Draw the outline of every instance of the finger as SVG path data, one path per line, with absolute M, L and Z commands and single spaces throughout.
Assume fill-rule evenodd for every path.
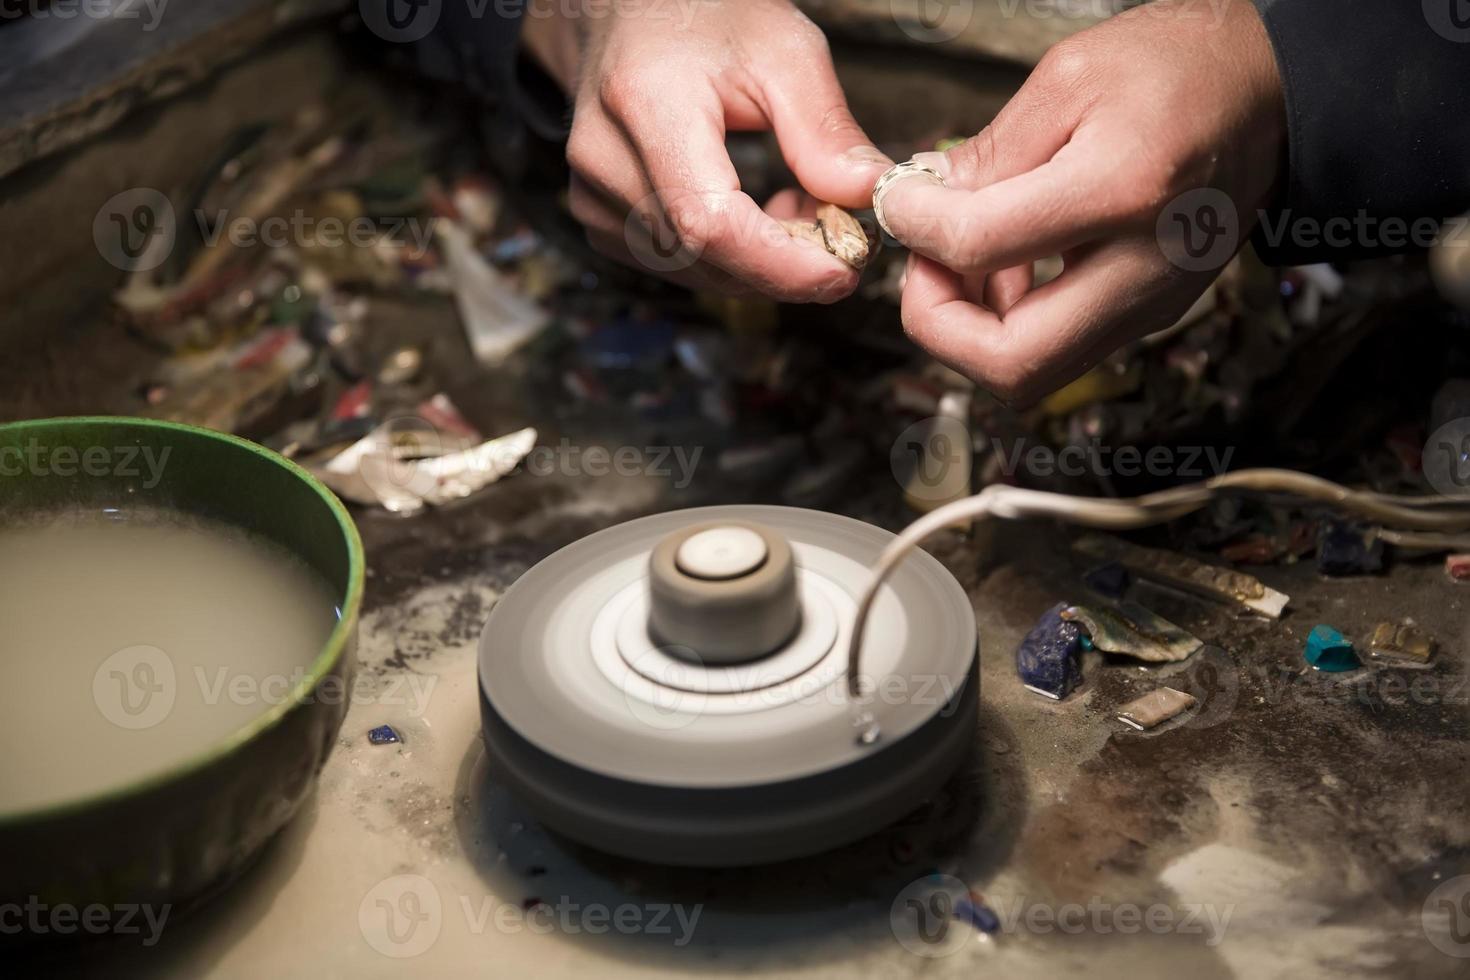
M 763 90 L 771 122 L 784 159 L 804 189 L 821 200 L 852 208 L 870 207 L 874 183 L 894 162 L 876 148 L 851 113 L 823 39 L 817 51 L 802 58 L 779 58 L 765 68 Z
M 619 115 L 629 129 L 658 200 L 639 202 L 643 218 L 667 222 L 691 257 L 714 265 L 766 295 L 790 302 L 832 302 L 850 293 L 857 283 L 858 274 L 818 245 L 794 238 L 739 188 L 738 177 L 726 151 L 723 109 L 712 91 L 701 97 L 661 101 L 657 104 L 628 103 Z
M 738 294 L 743 291 L 732 278 L 716 269 L 696 264 L 685 267 L 671 267 L 670 263 L 657 261 L 669 253 L 656 251 L 650 231 L 640 223 L 628 221 L 626 209 L 620 204 L 605 198 L 574 173 L 569 183 L 568 200 L 569 208 L 583 226 L 589 243 L 598 252 L 619 263 L 644 273 L 652 272 L 669 281 L 693 290 L 713 289 L 728 294 Z
M 587 204 L 595 198 L 609 203 L 624 214 L 637 202 L 645 198 L 653 192 L 637 152 L 627 135 L 617 122 L 598 112 L 589 111 L 578 114 L 568 139 L 567 158 L 572 175 L 573 196 L 569 203 Z M 573 214 L 582 220 L 573 206 Z
M 574 172 L 569 179 L 567 205 L 574 218 L 588 231 L 596 231 L 608 235 L 620 232 L 624 223 L 622 214 L 614 201 L 595 190 L 583 177 Z
M 942 153 L 917 154 L 915 159 L 939 171 L 951 186 L 963 189 L 977 189 L 1024 173 L 1048 161 L 1069 141 L 1079 121 L 1082 104 L 1073 86 L 1057 83 L 1066 72 L 1055 69 L 1058 53 L 1050 53 L 990 123 L 975 136 Z
M 903 324 L 910 337 L 940 360 L 968 376 L 1007 402 L 1025 404 L 1077 377 L 1131 335 L 1169 321 L 1168 306 L 1156 304 L 1158 291 L 1167 279 L 1156 270 L 1144 249 L 1114 244 L 1093 250 L 1070 264 L 1061 277 L 1027 294 L 1009 310 L 1004 319 L 989 310 L 963 299 L 960 275 L 928 259 L 920 258 L 909 275 L 902 300 Z
M 819 204 L 817 200 L 799 189 L 785 188 L 772 195 L 763 206 L 765 212 L 778 220 L 787 220 L 800 218 L 815 219 Z
M 1032 267 L 1030 263 L 998 270 L 988 276 L 984 296 L 985 305 L 1004 318 L 1007 313 L 1030 289 L 1033 281 Z
M 685 269 L 658 272 L 659 277 L 694 292 L 715 291 L 726 295 L 739 296 L 748 295 L 750 290 L 728 275 L 706 266 L 692 266 Z M 623 232 L 611 233 L 588 227 L 586 233 L 587 240 L 597 252 L 622 265 L 646 274 L 650 271 L 638 252 L 631 248 Z
M 1025 173 L 970 191 L 910 177 L 891 184 L 883 199 L 883 217 L 894 236 L 911 249 L 957 270 L 991 271 L 1032 262 L 1129 229 L 1149 206 L 1119 168 L 1099 168 L 1089 153 L 1072 143 L 1048 162 Z

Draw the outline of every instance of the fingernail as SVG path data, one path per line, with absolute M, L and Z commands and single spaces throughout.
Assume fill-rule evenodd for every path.
M 880 166 L 885 168 L 893 166 L 893 162 L 890 158 L 875 147 L 870 145 L 860 145 L 847 149 L 843 155 L 848 162 L 866 166 Z
M 951 166 L 947 153 L 935 151 L 926 151 L 913 155 L 912 160 L 917 163 L 934 170 L 947 180 L 951 175 Z

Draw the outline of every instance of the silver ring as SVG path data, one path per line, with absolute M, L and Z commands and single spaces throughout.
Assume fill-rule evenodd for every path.
M 944 177 L 934 168 L 910 160 L 895 165 L 883 173 L 875 184 L 873 192 L 873 209 L 878 223 L 886 233 L 895 238 L 897 237 L 887 223 L 883 208 L 883 200 L 891 185 L 904 178 L 922 177 L 939 186 L 946 186 Z

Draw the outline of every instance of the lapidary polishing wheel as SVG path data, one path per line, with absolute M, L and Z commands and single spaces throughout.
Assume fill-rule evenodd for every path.
M 858 704 L 849 698 L 844 676 L 856 600 L 891 533 L 861 522 L 823 512 L 771 506 L 721 506 L 664 513 L 609 528 L 563 548 L 525 573 L 495 605 L 480 640 L 479 673 L 485 744 L 495 772 L 548 827 L 601 850 L 663 864 L 726 866 L 759 863 L 823 851 L 873 832 L 922 803 L 957 766 L 973 740 L 978 701 L 977 641 L 973 611 L 965 592 L 941 564 L 923 551 L 909 555 L 882 588 L 867 626 L 862 657 L 865 695 Z

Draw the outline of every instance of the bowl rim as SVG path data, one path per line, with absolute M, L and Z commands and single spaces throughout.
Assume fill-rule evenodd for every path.
M 184 423 L 133 416 L 84 415 L 55 417 L 0 423 L 0 433 L 29 429 L 40 431 L 60 425 L 130 425 L 203 437 L 249 453 L 297 478 L 327 504 L 348 549 L 348 580 L 339 618 L 303 677 L 288 695 L 223 738 L 171 766 L 102 791 L 26 809 L 0 812 L 0 831 L 24 824 L 51 821 L 138 797 L 215 765 L 277 725 L 301 704 L 342 659 L 349 637 L 356 627 L 364 589 L 365 561 L 360 535 L 352 518 L 340 499 L 307 470 L 264 446 L 235 435 Z

